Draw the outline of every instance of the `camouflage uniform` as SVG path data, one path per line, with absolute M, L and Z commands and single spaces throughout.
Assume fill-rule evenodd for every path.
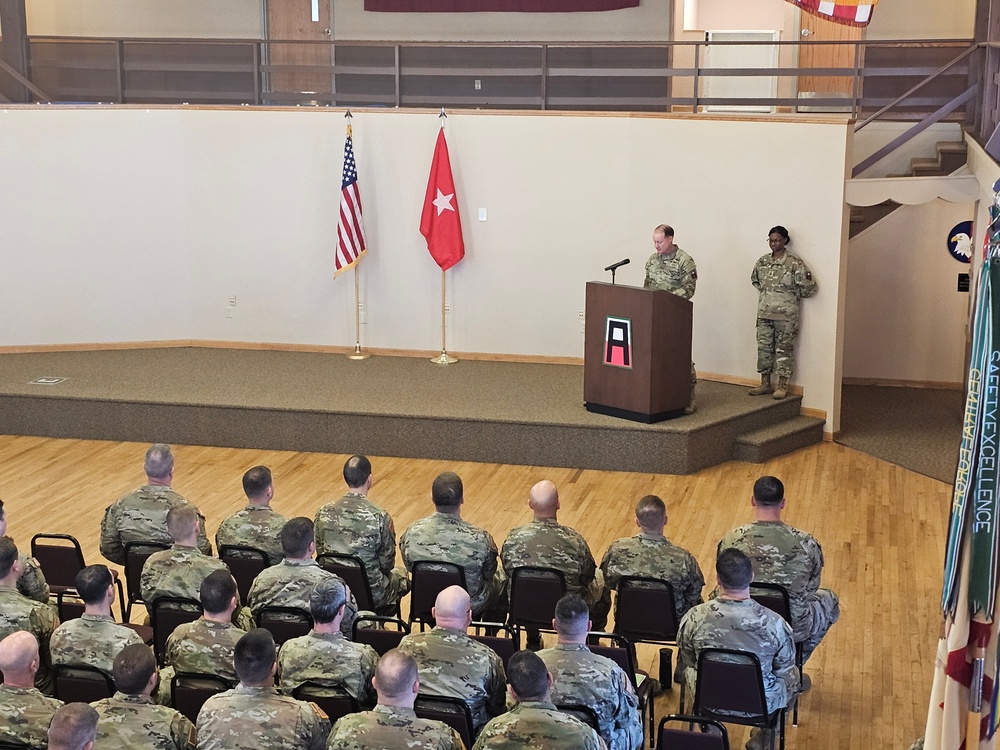
M 251 747 L 255 750 L 323 750 L 330 731 L 330 722 L 326 715 L 314 705 L 281 695 L 272 687 L 251 687 L 240 684 L 236 688 L 210 697 L 203 706 L 198 716 L 197 729 L 199 750 L 228 750 Z
M 666 291 L 685 299 L 692 299 L 696 290 L 697 276 L 696 264 L 693 259 L 685 252 L 675 245 L 673 253 L 663 255 L 654 252 L 647 261 L 645 268 L 645 277 L 643 285 L 644 289 L 656 289 Z M 695 385 L 697 378 L 693 361 L 691 367 L 691 384 Z
M 167 637 L 164 659 L 165 666 L 160 670 L 160 681 L 157 691 L 157 702 L 163 705 L 171 705 L 171 681 L 175 673 L 186 672 L 212 674 L 227 680 L 235 685 L 238 681 L 233 662 L 236 643 L 246 632 L 230 623 L 219 623 L 202 618 L 180 625 Z
M 781 258 L 776 259 L 769 253 L 761 257 L 756 263 L 751 275 L 752 285 L 759 290 L 759 297 L 756 323 L 758 351 L 757 372 L 762 373 L 774 373 L 780 377 L 788 378 L 792 375 L 794 342 L 798 333 L 799 299 L 813 296 L 818 288 L 809 269 L 802 260 L 786 251 Z
M 602 630 L 606 625 L 611 600 L 604 592 L 603 574 L 596 570 L 596 564 L 585 538 L 573 529 L 559 524 L 555 519 L 534 519 L 527 525 L 512 530 L 503 544 L 501 557 L 508 579 L 516 568 L 527 566 L 555 568 L 564 572 L 568 592 L 580 595 L 589 606 L 595 630 Z
M 418 666 L 421 693 L 458 698 L 466 702 L 470 709 L 475 732 L 485 725 L 490 718 L 504 712 L 506 690 L 503 663 L 497 653 L 487 646 L 472 639 L 462 630 L 437 626 L 430 631 L 406 635 L 399 644 L 399 650 L 414 657 Z
M 593 654 L 586 645 L 559 644 L 554 647 L 539 651 L 538 655 L 544 662 L 553 679 L 551 691 L 552 702 L 557 705 L 575 704 L 589 706 L 596 712 L 599 722 L 599 732 L 610 750 L 634 750 L 643 744 L 643 727 L 638 711 L 638 699 L 629 677 L 617 664 L 605 657 Z
M 144 642 L 134 629 L 116 623 L 112 617 L 84 614 L 77 618 L 69 620 L 55 629 L 50 642 L 50 652 L 53 665 L 78 665 L 82 664 L 95 667 L 111 676 L 114 658 L 127 646 Z
M 407 569 L 412 570 L 413 561 L 428 560 L 438 560 L 458 565 L 464 569 L 467 589 L 470 595 L 474 619 L 504 620 L 507 606 L 507 592 L 506 579 L 497 565 L 497 547 L 492 535 L 453 514 L 436 512 L 431 516 L 413 522 L 402 535 L 400 547 L 402 557 Z
M 752 600 L 715 599 L 690 610 L 682 620 L 678 634 L 679 666 L 684 670 L 690 695 L 695 695 L 698 655 L 706 648 L 721 648 L 745 651 L 756 654 L 760 661 L 768 709 L 772 712 L 787 705 L 789 700 L 798 693 L 799 675 L 795 663 L 795 649 L 790 626 L 777 614 Z
M 339 719 L 334 726 L 326 750 L 368 750 L 374 748 L 381 750 L 466 750 L 456 731 L 443 722 L 418 718 L 412 709 L 382 705 L 378 705 L 372 711 L 350 714 Z
M 518 750 L 542 748 L 546 750 L 607 750 L 607 745 L 595 731 L 578 719 L 569 714 L 558 711 L 551 702 L 531 701 L 518 703 L 511 711 L 491 720 L 480 734 L 472 750 Z
M 186 717 L 173 709 L 155 704 L 152 699 L 144 695 L 128 695 L 118 692 L 113 697 L 100 700 L 92 704 L 99 716 L 95 748 L 142 748 L 146 750 L 195 750 L 197 743 L 195 727 Z
M 238 545 L 254 547 L 263 551 L 267 554 L 269 565 L 275 565 L 285 557 L 280 542 L 280 533 L 287 519 L 267 506 L 258 506 L 250 504 L 243 509 L 225 519 L 219 526 L 215 539 L 217 548 L 227 545 Z
M 50 588 L 47 583 L 38 561 L 23 553 L 19 553 L 19 560 L 23 571 L 16 581 L 17 589 L 22 595 L 42 603 L 48 603 L 50 592 Z
M 47 727 L 57 709 L 63 705 L 62 701 L 42 695 L 36 688 L 18 688 L 0 684 L 0 741 L 21 743 L 40 750 L 47 748 Z
M 151 617 L 153 602 L 159 597 L 181 597 L 200 601 L 200 588 L 206 577 L 217 570 L 228 570 L 227 566 L 219 559 L 205 555 L 199 549 L 175 544 L 170 549 L 157 552 L 149 557 L 143 567 L 140 579 L 140 591 Z
M 172 507 L 191 504 L 168 486 L 146 485 L 123 497 L 106 509 L 101 528 L 100 551 L 105 558 L 120 565 L 125 563 L 124 544 L 147 541 L 167 545 L 173 544 L 166 528 L 166 514 Z M 205 555 L 211 555 L 212 549 L 205 532 L 205 517 L 199 513 L 198 547 Z
M 345 638 L 342 633 L 319 633 L 312 631 L 307 635 L 288 640 L 281 648 L 278 657 L 279 688 L 283 694 L 292 695 L 295 689 L 307 681 L 316 681 L 328 686 L 343 688 L 364 707 L 372 707 L 376 701 L 376 696 L 371 680 L 375 672 L 379 657 L 373 648 L 365 644 L 355 643 Z
M 396 536 L 393 521 L 387 512 L 370 502 L 365 495 L 351 491 L 336 502 L 326 504 L 317 511 L 314 523 L 317 555 L 331 553 L 355 555 L 360 558 L 366 570 L 375 610 L 380 614 L 395 614 L 398 601 L 410 589 L 404 572 L 395 568 Z
M 839 618 L 839 597 L 830 590 L 819 587 L 824 561 L 821 546 L 811 535 L 779 521 L 759 521 L 736 528 L 725 535 L 719 544 L 718 551 L 731 547 L 742 550 L 752 561 L 755 582 L 777 584 L 788 590 L 795 641 L 803 643 L 803 658 L 807 659 L 829 629 Z
M 248 597 L 248 605 L 257 620 L 262 608 L 269 606 L 295 607 L 310 613 L 310 593 L 318 582 L 332 578 L 344 583 L 340 577 L 321 568 L 315 560 L 295 560 L 286 558 L 281 562 L 262 571 L 253 582 Z M 352 592 L 348 600 L 341 626 L 341 632 L 350 639 L 352 635 L 352 626 L 358 615 L 357 603 Z
M 25 630 L 35 635 L 39 645 L 39 668 L 35 678 L 35 686 L 44 694 L 51 695 L 54 687 L 49 648 L 51 636 L 59 622 L 52 608 L 24 596 L 12 589 L 0 588 L 0 640 L 18 630 Z
M 642 532 L 634 536 L 612 541 L 601 562 L 605 585 L 605 595 L 610 597 L 610 591 L 615 589 L 622 577 L 633 576 L 653 578 L 670 582 L 674 592 L 677 621 L 692 607 L 702 602 L 703 574 L 697 561 L 691 553 L 666 539 L 665 535 Z

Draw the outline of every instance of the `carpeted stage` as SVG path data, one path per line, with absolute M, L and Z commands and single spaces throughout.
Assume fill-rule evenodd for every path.
M 0 355 L 0 433 L 16 435 L 174 443 L 340 453 L 364 452 L 375 455 L 661 473 L 686 474 L 736 458 L 758 462 L 822 439 L 822 420 L 799 416 L 800 399 L 749 398 L 746 387 L 703 381 L 698 384 L 698 412 L 650 426 L 587 412 L 583 404 L 583 370 L 581 366 L 470 361 L 439 367 L 422 358 L 378 357 L 355 363 L 338 354 L 194 347 Z M 55 386 L 30 383 L 40 377 L 66 378 Z

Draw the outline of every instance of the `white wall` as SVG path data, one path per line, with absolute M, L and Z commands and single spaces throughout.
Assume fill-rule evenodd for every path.
M 261 0 L 26 0 L 27 30 L 30 35 L 96 36 L 141 38 L 146 37 L 212 38 L 262 38 Z
M 345 120 L 338 111 L 297 109 L 284 111 L 13 108 L 0 112 L 0 214 L 6 270 L 0 281 L 0 346 L 191 339 L 349 346 L 353 344 L 353 286 L 350 273 L 333 280 L 333 254 Z M 759 122 L 656 117 L 454 113 L 447 126 L 467 245 L 467 258 L 449 275 L 450 351 L 582 357 L 580 318 L 586 281 L 606 279 L 603 266 L 626 255 L 634 261 L 619 274 L 619 283 L 640 285 L 654 225 L 666 221 L 676 226 L 678 243 L 698 260 L 700 281 L 695 303 L 694 356 L 702 372 L 755 378 L 754 315 L 757 295 L 748 278 L 771 224 L 784 223 L 819 281 L 820 293 L 805 303 L 796 378 L 805 388 L 807 406 L 834 413 L 836 324 L 847 134 L 847 123 L 777 119 Z M 435 350 L 439 345 L 440 273 L 417 230 L 438 119 L 432 112 L 375 111 L 355 113 L 355 144 L 371 252 L 361 265 L 361 288 L 369 316 L 361 337 L 366 347 Z M 225 317 L 226 297 L 238 295 L 237 315 Z M 477 222 L 478 207 L 488 208 L 489 222 Z
M 961 384 L 964 376 L 965 336 L 970 294 L 956 292 L 958 273 L 970 273 L 970 265 L 956 261 L 947 251 L 947 234 L 957 223 L 975 218 L 975 204 L 956 204 L 937 199 L 929 203 L 902 207 L 849 242 L 843 375 L 848 378 Z

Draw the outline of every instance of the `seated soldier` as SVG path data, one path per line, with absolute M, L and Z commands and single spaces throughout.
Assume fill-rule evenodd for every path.
M 586 644 L 591 625 L 587 605 L 579 595 L 567 594 L 556 605 L 553 626 L 558 636 L 558 645 L 537 652 L 552 676 L 551 700 L 556 706 L 571 705 L 591 706 L 598 718 L 600 734 L 611 750 L 637 750 L 643 743 L 643 728 L 638 709 L 638 699 L 629 676 L 612 660 L 592 653 Z
M 456 731 L 443 722 L 417 718 L 413 708 L 420 687 L 417 665 L 412 657 L 395 648 L 385 653 L 378 663 L 373 682 L 379 701 L 373 711 L 349 714 L 337 721 L 330 735 L 327 750 L 358 750 L 362 748 L 376 748 L 386 750 L 466 750 Z
M 0 741 L 23 744 L 28 747 L 46 750 L 46 728 L 62 702 L 42 694 L 35 686 L 35 676 L 40 664 L 39 645 L 35 635 L 19 629 L 0 640 L 0 670 L 4 680 L 0 687 Z
M 225 545 L 249 546 L 266 552 L 270 566 L 279 562 L 283 556 L 280 544 L 280 532 L 287 519 L 273 510 L 270 505 L 274 492 L 271 471 L 265 466 L 256 466 L 247 471 L 243 476 L 242 483 L 248 502 L 246 507 L 225 519 L 220 525 L 216 535 L 216 545 L 220 550 Z
M 717 581 L 721 593 L 718 597 L 691 609 L 682 620 L 678 635 L 679 667 L 683 669 L 691 695 L 695 695 L 698 657 L 705 648 L 721 648 L 750 652 L 759 658 L 769 714 L 785 706 L 798 694 L 799 679 L 791 628 L 782 617 L 750 598 L 750 587 L 753 577 L 751 562 L 739 549 L 727 548 L 719 554 L 716 565 Z M 757 750 L 771 746 L 771 731 L 754 728 L 746 750 Z
M 283 694 L 292 695 L 299 686 L 308 681 L 318 682 L 330 688 L 341 688 L 351 695 L 361 706 L 367 708 L 375 704 L 375 694 L 370 682 L 378 661 L 378 654 L 368 645 L 353 642 L 344 637 L 340 629 L 347 603 L 347 588 L 341 581 L 332 578 L 318 582 L 310 594 L 310 609 L 313 619 L 313 627 L 309 634 L 286 641 L 279 651 L 278 663 L 279 687 Z M 334 695 L 337 691 L 313 688 L 316 695 Z
M 166 515 L 171 508 L 181 506 L 195 507 L 170 487 L 173 477 L 174 460 L 170 446 L 165 444 L 155 444 L 147 450 L 143 466 L 149 483 L 118 500 L 107 508 L 102 521 L 100 547 L 101 554 L 111 561 L 120 565 L 125 564 L 125 545 L 132 542 L 154 542 L 160 544 L 170 544 L 172 539 L 167 530 Z M 198 530 L 195 544 L 206 555 L 211 555 L 212 549 L 206 535 L 204 518 L 195 508 L 198 518 Z
M 81 616 L 61 624 L 55 629 L 50 642 L 50 653 L 53 665 L 88 665 L 101 670 L 110 676 L 115 658 L 122 649 L 131 644 L 143 644 L 142 640 L 135 630 L 115 622 L 110 610 L 115 598 L 115 588 L 111 572 L 107 566 L 99 564 L 83 568 L 74 579 L 75 588 L 84 602 L 85 610 Z
M 162 750 L 193 750 L 197 747 L 195 727 L 187 718 L 174 709 L 154 703 L 151 697 L 157 682 L 156 662 L 151 649 L 143 644 L 133 644 L 125 648 L 114 660 L 113 672 L 117 693 L 112 697 L 100 700 L 92 704 L 98 713 L 97 742 L 100 748 L 118 748 L 147 747 Z
M 24 596 L 17 591 L 17 580 L 21 577 L 22 570 L 17 547 L 9 537 L 3 535 L 0 539 L 0 639 L 18 630 L 25 630 L 33 634 L 37 640 L 40 655 L 38 668 L 35 677 L 35 685 L 44 694 L 51 695 L 54 687 L 49 649 L 52 633 L 58 624 L 58 620 L 51 607 Z
M 281 543 L 285 557 L 281 562 L 262 571 L 253 582 L 248 597 L 248 604 L 258 622 L 262 610 L 269 606 L 292 607 L 300 609 L 307 613 L 310 611 L 310 595 L 315 585 L 322 581 L 332 579 L 344 583 L 339 577 L 321 568 L 314 559 L 315 551 L 313 520 L 305 517 L 289 519 L 281 531 Z M 341 623 L 341 632 L 349 639 L 352 635 L 352 626 L 358 615 L 356 602 L 349 592 L 344 618 Z
M 234 657 L 234 665 L 240 681 L 236 688 L 210 697 L 203 706 L 198 716 L 197 729 L 199 750 L 227 750 L 250 747 L 256 750 L 323 750 L 330 730 L 329 719 L 315 706 L 278 693 L 274 687 L 274 677 L 277 668 L 275 644 L 270 632 L 257 627 L 244 635 L 237 644 Z

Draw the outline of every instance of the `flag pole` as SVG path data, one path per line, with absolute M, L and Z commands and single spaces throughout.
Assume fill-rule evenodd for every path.
M 348 359 L 357 361 L 366 360 L 372 356 L 368 353 L 362 351 L 360 340 L 360 316 L 361 306 L 359 292 L 359 280 L 358 265 L 356 264 L 354 270 L 354 285 L 355 307 L 355 324 L 356 340 L 355 349 L 353 353 L 347 355 Z
M 441 353 L 430 361 L 433 363 L 443 365 L 452 364 L 459 361 L 447 353 L 446 348 L 446 285 L 446 273 L 443 269 L 442 272 L 441 321 L 442 342 Z

